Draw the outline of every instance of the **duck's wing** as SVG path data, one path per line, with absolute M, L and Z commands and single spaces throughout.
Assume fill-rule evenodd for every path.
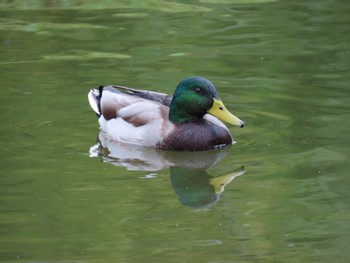
M 158 102 L 165 105 L 169 107 L 172 99 L 172 96 L 169 95 L 164 93 L 157 92 L 145 90 L 139 90 L 127 87 L 116 85 L 111 85 L 111 86 L 119 91 L 132 96 L 139 97 L 144 99 Z
M 123 118 L 125 121 L 129 122 L 135 126 L 140 126 L 156 118 L 158 118 L 163 114 L 167 114 L 167 112 L 162 112 L 167 110 L 172 97 L 166 94 L 157 92 L 138 90 L 121 86 L 111 85 L 109 86 L 100 86 L 99 89 L 93 89 L 89 92 L 88 97 L 91 108 L 95 111 L 98 116 L 102 116 L 107 120 L 119 117 Z
M 103 92 L 108 92 L 110 97 L 114 97 L 110 95 L 111 94 L 124 94 L 132 96 L 136 98 L 141 98 L 143 99 L 157 102 L 169 107 L 173 96 L 163 93 L 145 90 L 139 90 L 123 86 L 115 85 L 109 85 L 107 86 L 101 86 L 96 89 L 91 89 L 88 95 L 89 102 L 91 107 L 96 113 L 99 117 L 101 114 L 101 100 Z
M 99 118 L 99 122 L 101 129 L 107 133 L 114 140 L 147 146 L 155 147 L 158 142 L 161 141 L 172 128 L 172 126 L 168 118 L 169 112 L 169 107 L 162 103 L 166 98 L 166 94 L 156 93 L 149 93 L 140 91 L 127 88 L 117 89 L 113 86 L 105 86 L 98 89 L 92 89 L 89 93 L 88 97 L 91 106 Z M 142 94 L 140 97 L 136 94 Z

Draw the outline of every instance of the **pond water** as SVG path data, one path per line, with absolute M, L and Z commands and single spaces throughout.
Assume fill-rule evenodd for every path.
M 0 262 L 282 262 L 350 262 L 350 179 L 349 175 L 350 83 L 350 2 L 346 0 L 274 1 L 225 0 L 175 1 L 99 1 L 1 1 L 0 6 L 0 71 L 1 85 L 0 144 L 1 198 Z M 243 129 L 230 128 L 237 143 L 224 149 L 197 153 L 182 153 L 164 152 L 121 145 L 107 140 L 99 131 L 96 117 L 88 105 L 87 96 L 89 89 L 102 84 L 116 84 L 171 93 L 181 79 L 194 75 L 204 76 L 213 82 L 227 108 L 247 123 Z

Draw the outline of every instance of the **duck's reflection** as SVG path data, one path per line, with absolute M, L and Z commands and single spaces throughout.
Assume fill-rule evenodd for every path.
M 193 170 L 186 168 L 176 166 L 174 167 L 170 167 L 170 174 L 172 186 L 174 187 L 176 193 L 179 197 L 180 202 L 184 205 L 195 208 L 204 208 L 209 207 L 216 204 L 219 200 L 222 192 L 224 191 L 224 187 L 232 181 L 236 177 L 244 173 L 244 169 L 242 168 L 237 171 L 223 175 L 215 177 L 210 176 L 205 169 L 199 169 Z
M 202 208 L 209 207 L 216 204 L 219 200 L 225 186 L 238 176 L 244 174 L 244 168 L 242 167 L 231 172 L 215 177 L 208 174 L 207 169 L 214 166 L 224 157 L 229 153 L 228 147 L 209 151 L 189 152 L 184 152 L 162 151 L 151 148 L 131 145 L 109 140 L 105 133 L 100 132 L 98 138 L 98 142 L 90 148 L 90 157 L 101 157 L 104 161 L 117 166 L 124 166 L 127 170 L 150 171 L 158 171 L 164 169 L 169 168 L 170 172 L 171 183 L 182 204 L 194 208 Z

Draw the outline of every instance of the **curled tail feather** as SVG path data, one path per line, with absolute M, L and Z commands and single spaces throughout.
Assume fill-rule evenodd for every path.
M 88 97 L 89 103 L 91 107 L 96 113 L 99 117 L 101 114 L 100 100 L 102 96 L 102 94 L 103 86 L 102 86 L 98 88 L 100 89 L 91 89 L 89 93 L 88 92 Z

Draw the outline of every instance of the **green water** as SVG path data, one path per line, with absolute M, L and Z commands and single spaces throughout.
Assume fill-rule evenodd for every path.
M 0 262 L 225 262 L 350 262 L 349 132 L 350 126 L 350 28 L 350 2 L 346 0 L 302 1 L 141 1 L 101 1 L 0 1 L 0 77 L 1 81 L 0 110 L 0 175 L 1 181 Z M 230 128 L 237 143 L 226 149 L 195 154 L 180 154 L 131 148 L 97 140 L 99 133 L 97 121 L 86 100 L 89 88 L 111 83 L 171 93 L 180 80 L 191 75 L 205 76 L 215 84 L 226 106 L 247 124 L 243 129 Z

